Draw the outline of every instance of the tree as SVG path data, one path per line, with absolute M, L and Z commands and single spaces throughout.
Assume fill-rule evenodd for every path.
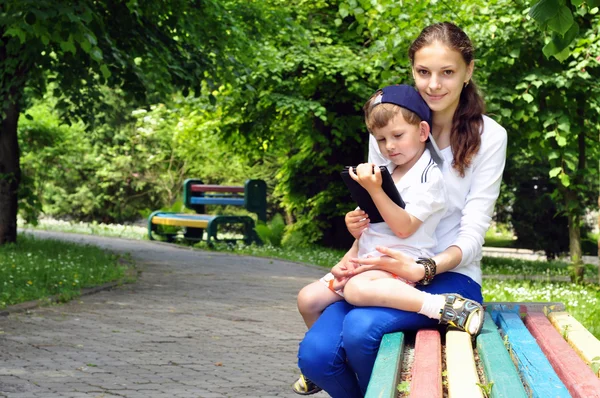
M 600 156 L 600 146 L 595 132 L 600 128 L 599 101 L 600 88 L 597 83 L 600 73 L 600 43 L 598 9 L 594 1 L 584 2 L 572 1 L 571 5 L 559 0 L 540 0 L 529 9 L 527 5 L 504 1 L 490 2 L 483 13 L 487 19 L 478 36 L 479 46 L 483 51 L 484 65 L 482 69 L 486 75 L 487 93 L 492 112 L 496 112 L 504 126 L 517 133 L 510 135 L 510 152 L 522 155 L 533 163 L 549 162 L 548 176 L 555 187 L 551 196 L 559 212 L 567 217 L 569 234 L 569 251 L 575 270 L 575 278 L 579 279 L 583 276 L 581 241 L 582 217 L 586 208 L 593 206 L 593 199 L 598 189 L 597 164 L 588 161 Z M 536 21 L 549 33 L 540 37 Z
M 21 175 L 17 129 L 19 115 L 28 108 L 27 101 L 30 96 L 44 94 L 50 83 L 55 85 L 54 95 L 59 98 L 57 106 L 66 122 L 81 119 L 90 124 L 94 122 L 95 105 L 103 100 L 101 88 L 105 86 L 121 87 L 128 102 L 145 103 L 149 100 L 156 100 L 178 88 L 183 89 L 185 96 L 189 92 L 201 93 L 202 82 L 214 87 L 217 75 L 225 79 L 235 71 L 236 59 L 244 55 L 239 51 L 245 48 L 242 42 L 254 32 L 240 32 L 235 23 L 233 14 L 248 21 L 245 26 L 260 24 L 259 14 L 249 6 L 240 5 L 232 10 L 226 7 L 231 3 L 214 0 L 126 1 L 110 0 L 102 1 L 86 0 L 75 2 L 64 0 L 5 0 L 0 5 L 0 189 L 0 244 L 16 241 L 18 197 Z

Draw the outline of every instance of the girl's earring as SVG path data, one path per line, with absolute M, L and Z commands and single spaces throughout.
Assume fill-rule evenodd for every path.
M 463 88 L 466 88 L 468 86 L 469 82 L 470 81 L 466 81 L 464 84 Z

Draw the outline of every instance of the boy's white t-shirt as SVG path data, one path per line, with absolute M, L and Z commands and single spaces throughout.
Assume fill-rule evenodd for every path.
M 448 196 L 447 209 L 436 230 L 437 245 L 433 249 L 433 253 L 439 253 L 451 246 L 458 246 L 462 252 L 462 259 L 460 264 L 450 272 L 462 273 L 481 285 L 482 281 L 482 274 L 480 264 L 485 234 L 491 223 L 495 202 L 499 195 L 501 180 L 506 160 L 507 134 L 505 129 L 489 117 L 484 115 L 480 149 L 473 159 L 471 166 L 465 170 L 465 176 L 461 177 L 452 167 L 453 156 L 451 147 L 445 148 L 438 152 L 434 152 L 432 156 L 436 161 L 441 158 L 443 162 L 440 166 Z M 379 165 L 386 165 L 390 162 L 382 156 L 372 135 L 369 144 L 369 162 Z M 438 150 L 436 145 L 430 143 L 429 147 L 433 152 Z
M 375 250 L 376 246 L 383 246 L 399 250 L 415 258 L 420 257 L 431 257 L 436 246 L 435 230 L 446 211 L 447 196 L 442 173 L 431 157 L 430 151 L 426 149 L 417 162 L 411 168 L 395 185 L 406 205 L 405 209 L 408 213 L 422 221 L 422 225 L 409 237 L 403 238 L 396 236 L 387 223 L 383 222 L 371 224 L 360 236 L 358 246 L 358 257 L 375 256 L 382 256 Z M 386 165 L 392 174 L 395 165 L 388 161 Z

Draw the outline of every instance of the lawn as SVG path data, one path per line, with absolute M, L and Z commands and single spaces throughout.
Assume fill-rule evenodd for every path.
M 9 244 L 0 246 L 0 308 L 30 300 L 47 299 L 53 298 L 60 301 L 66 301 L 81 294 L 81 289 L 101 285 L 107 282 L 122 280 L 126 277 L 127 268 L 120 257 L 93 246 L 86 246 L 54 240 L 37 239 L 27 234 L 19 234 L 18 244 Z

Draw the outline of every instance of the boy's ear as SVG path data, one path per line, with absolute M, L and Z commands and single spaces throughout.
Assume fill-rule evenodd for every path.
M 424 121 L 421 121 L 419 126 L 420 130 L 419 135 L 420 133 L 420 141 L 422 142 L 426 142 L 429 137 L 430 133 L 430 127 L 428 123 Z

